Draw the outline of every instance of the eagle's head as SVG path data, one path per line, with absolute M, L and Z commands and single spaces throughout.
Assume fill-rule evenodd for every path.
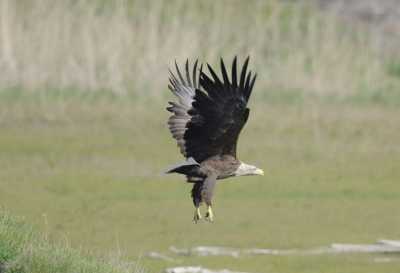
M 258 168 L 255 166 L 243 163 L 242 161 L 234 174 L 236 176 L 253 175 L 264 175 L 264 171 L 263 170 Z

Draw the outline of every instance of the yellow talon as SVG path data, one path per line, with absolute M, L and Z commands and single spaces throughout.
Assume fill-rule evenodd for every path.
M 196 223 L 200 220 L 202 219 L 201 212 L 200 214 L 200 209 L 201 208 L 197 207 L 194 214 L 193 222 Z
M 207 211 L 205 218 L 207 221 L 212 222 L 213 222 L 214 215 L 212 210 L 211 206 L 208 206 Z

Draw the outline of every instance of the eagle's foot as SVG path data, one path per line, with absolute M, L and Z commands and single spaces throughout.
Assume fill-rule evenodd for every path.
M 196 223 L 202 219 L 201 212 L 200 214 L 200 209 L 201 208 L 197 207 L 194 214 L 193 222 Z
M 211 206 L 208 206 L 206 215 L 205 216 L 205 220 L 210 221 L 208 222 L 213 222 L 214 220 L 214 216 Z

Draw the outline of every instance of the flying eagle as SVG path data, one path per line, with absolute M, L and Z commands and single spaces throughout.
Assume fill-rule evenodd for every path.
M 169 88 L 178 99 L 178 102 L 169 102 L 170 106 L 166 109 L 173 114 L 168 121 L 169 130 L 177 141 L 178 147 L 187 160 L 175 166 L 168 170 L 167 173 L 177 173 L 185 175 L 188 183 L 193 183 L 191 194 L 195 208 L 194 223 L 201 219 L 200 204 L 205 201 L 207 207 L 206 220 L 213 222 L 212 201 L 213 190 L 217 180 L 235 176 L 252 175 L 264 175 L 263 170 L 251 165 L 246 164 L 237 159 L 236 148 L 239 135 L 249 116 L 249 109 L 247 103 L 251 94 L 256 78 L 256 73 L 253 77 L 251 71 L 247 72 L 249 58 L 246 59 L 241 70 L 239 78 L 237 72 L 237 58 L 235 57 L 232 64 L 230 80 L 223 60 L 220 61 L 222 79 L 217 75 L 211 66 L 207 64 L 210 76 L 202 71 L 202 64 L 198 70 L 198 60 L 194 63 L 192 71 L 189 67 L 189 62 L 186 60 L 184 77 L 175 61 L 176 76 L 170 69 Z

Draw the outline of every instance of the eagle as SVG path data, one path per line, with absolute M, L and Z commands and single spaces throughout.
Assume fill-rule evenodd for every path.
M 250 110 L 247 106 L 257 75 L 247 71 L 249 60 L 248 56 L 243 64 L 239 75 L 237 69 L 237 57 L 234 57 L 231 67 L 231 74 L 229 78 L 223 59 L 219 60 L 222 78 L 218 76 L 211 65 L 207 63 L 208 73 L 202 72 L 203 65 L 198 66 L 198 59 L 191 68 L 187 59 L 183 76 L 175 60 L 176 75 L 169 69 L 170 74 L 168 87 L 177 98 L 176 102 L 169 102 L 168 111 L 172 113 L 168 120 L 168 126 L 171 133 L 186 160 L 168 169 L 165 173 L 178 173 L 186 176 L 186 181 L 193 184 L 191 195 L 195 209 L 193 221 L 196 223 L 201 220 L 200 205 L 204 202 L 208 208 L 204 219 L 213 223 L 212 199 L 214 188 L 217 180 L 238 176 L 253 175 L 264 175 L 263 170 L 251 165 L 241 162 L 237 157 L 237 144 L 239 135 L 248 119 Z

